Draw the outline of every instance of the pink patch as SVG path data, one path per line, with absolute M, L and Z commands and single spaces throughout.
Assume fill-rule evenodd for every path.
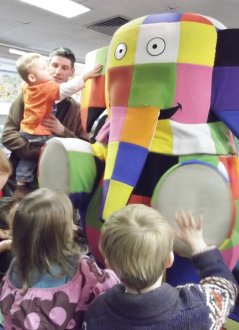
M 212 68 L 210 67 L 188 64 L 177 64 L 177 77 L 176 92 L 174 102 L 174 106 L 179 102 L 182 106 L 182 110 L 177 111 L 176 114 L 171 117 L 171 119 L 179 123 L 192 124 L 206 123 L 210 107 L 211 92 L 212 74 Z
M 56 324 L 60 326 L 65 322 L 66 318 L 66 311 L 61 307 L 56 307 L 52 308 L 49 314 L 50 319 Z
M 24 322 L 24 326 L 26 329 L 33 330 L 38 329 L 40 324 L 40 316 L 36 313 L 32 312 L 32 313 L 27 314 L 25 319 Z
M 115 141 L 119 141 L 123 127 L 127 111 L 127 108 L 125 107 L 112 107 L 110 113 L 111 118 L 110 119 L 110 133 L 109 140 L 110 142 Z
M 75 329 L 76 325 L 76 323 L 74 319 L 71 319 L 66 328 L 67 329 Z
M 238 260 L 239 250 L 239 246 L 237 246 L 232 248 L 231 248 L 224 251 L 221 251 L 222 256 L 223 256 L 224 261 L 226 264 L 232 271 Z

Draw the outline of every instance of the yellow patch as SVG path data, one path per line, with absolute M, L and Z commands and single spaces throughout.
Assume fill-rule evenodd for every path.
M 171 155 L 173 152 L 173 136 L 171 127 L 170 122 L 169 120 L 159 120 L 157 124 L 157 125 L 153 140 L 149 150 L 152 152 L 163 154 L 167 154 Z
M 216 31 L 214 27 L 210 25 L 192 22 L 181 22 L 179 49 L 178 62 L 198 65 L 203 65 L 211 67 L 214 65 L 215 52 L 216 50 L 217 35 Z
M 104 179 L 107 180 L 111 178 L 112 176 L 113 171 L 115 163 L 116 157 L 118 150 L 119 146 L 119 142 L 110 142 L 108 146 L 107 156 L 107 160 L 105 170 L 105 174 Z
M 111 42 L 109 50 L 108 64 L 108 68 L 112 68 L 113 67 L 133 65 L 135 56 L 138 37 L 139 31 L 140 26 L 143 21 L 145 17 L 140 17 L 142 18 L 137 19 L 132 22 L 128 23 L 120 28 L 115 34 Z M 126 46 L 125 55 L 120 59 L 118 59 L 114 56 L 117 52 L 118 46 L 119 48 L 122 43 Z
M 98 142 L 95 143 L 90 146 L 92 147 L 94 156 L 95 156 L 100 159 L 102 160 L 106 160 L 107 152 L 107 147 L 104 145 Z
M 90 79 L 85 83 L 85 87 L 82 92 L 81 103 L 81 108 L 88 108 L 89 104 L 90 97 L 91 93 L 92 80 Z
M 104 208 L 103 215 L 103 219 L 108 219 L 108 218 L 113 212 L 117 211 L 126 205 L 128 201 L 130 195 L 133 189 L 134 188 L 130 186 L 121 182 L 116 181 L 112 180 L 111 182 L 110 180 L 110 184 L 106 201 Z

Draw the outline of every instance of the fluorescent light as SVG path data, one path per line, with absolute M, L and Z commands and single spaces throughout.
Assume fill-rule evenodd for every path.
M 19 55 L 23 55 L 27 53 L 26 51 L 22 51 L 17 49 L 9 48 L 8 52 L 9 50 L 9 53 Z
M 41 55 L 44 59 L 48 61 L 49 60 L 49 56 L 42 55 L 41 53 L 33 50 L 28 49 L 30 50 L 26 51 L 22 50 L 19 49 L 9 48 L 8 52 L 12 54 L 19 55 L 21 56 L 22 55 L 29 53 L 37 53 Z
M 43 9 L 54 13 L 57 14 L 70 18 L 74 17 L 89 11 L 90 9 L 82 5 L 70 0 L 19 0 L 21 1 Z

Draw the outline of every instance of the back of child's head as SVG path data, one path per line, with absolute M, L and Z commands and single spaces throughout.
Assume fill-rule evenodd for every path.
M 32 66 L 35 60 L 42 57 L 40 54 L 36 53 L 28 53 L 23 55 L 17 60 L 16 65 L 17 70 L 22 79 L 26 82 L 29 82 L 28 77 L 28 76 L 31 71 Z
M 154 284 L 160 277 L 166 268 L 166 263 L 173 248 L 174 232 L 158 211 L 141 204 L 131 204 L 111 215 L 102 227 L 102 233 L 100 241 L 100 248 L 104 256 L 109 264 L 125 285 L 140 292 L 142 290 Z
M 35 191 L 26 196 L 19 204 L 14 216 L 12 233 L 13 237 L 12 249 L 14 254 L 17 271 L 21 277 L 24 289 L 29 287 L 29 279 L 32 272 L 44 273 L 46 272 L 52 274 L 52 267 L 57 266 L 62 270 L 62 275 L 68 275 L 72 273 L 72 269 L 75 265 L 74 262 L 78 256 L 78 249 L 75 244 L 73 238 L 73 210 L 71 202 L 65 193 L 42 188 Z
M 14 198 L 10 197 L 3 197 L 1 198 L 0 199 L 0 230 L 10 230 L 12 227 L 13 212 L 15 209 L 17 205 L 17 201 Z

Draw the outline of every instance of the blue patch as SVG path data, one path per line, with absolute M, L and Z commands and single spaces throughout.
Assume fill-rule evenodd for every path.
M 156 14 L 150 15 L 146 17 L 142 24 L 148 24 L 161 23 L 166 22 L 164 23 L 176 22 L 180 22 L 180 21 L 182 14 L 180 13 L 163 13 L 159 14 Z
M 114 180 L 122 182 L 131 186 L 135 186 L 143 169 L 148 153 L 148 149 L 135 145 L 123 142 L 120 142 L 112 178 Z

